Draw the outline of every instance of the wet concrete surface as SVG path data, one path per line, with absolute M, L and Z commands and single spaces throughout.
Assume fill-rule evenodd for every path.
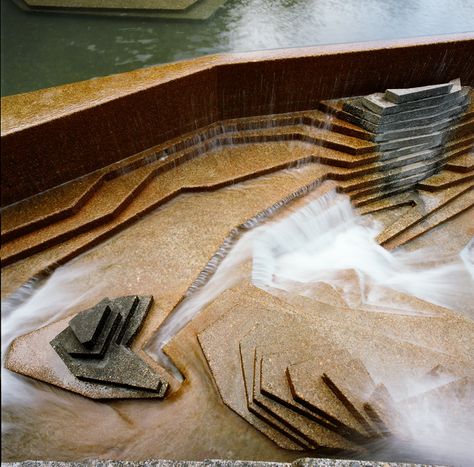
M 69 307 L 67 317 L 15 340 L 5 361 L 8 369 L 53 385 L 74 390 L 74 380 L 48 343 L 76 313 L 94 305 L 104 296 L 153 295 L 155 303 L 131 348 L 158 369 L 159 365 L 145 352 L 160 326 L 194 290 L 197 279 L 209 276 L 241 234 L 269 219 L 280 219 L 306 202 L 306 195 L 318 198 L 335 189 L 347 194 L 363 215 L 372 215 L 384 225 L 378 241 L 390 248 L 436 245 L 442 253 L 459 252 L 472 236 L 472 169 L 467 161 L 454 166 L 447 165 L 472 153 L 473 106 L 449 133 L 448 142 L 433 173 L 425 171 L 423 160 L 415 161 L 405 170 L 383 172 L 384 160 L 364 130 L 319 110 L 227 120 L 135 154 L 130 158 L 105 167 L 89 179 L 67 185 L 7 207 L 7 222 L 1 226 L 8 239 L 2 247 L 2 294 L 5 298 L 33 276 L 47 275 L 61 264 L 94 268 L 79 278 L 76 286 L 91 290 L 86 299 Z M 174 383 L 165 401 L 131 400 L 108 402 L 87 401 L 85 413 L 74 409 L 84 403 L 81 396 L 51 388 L 52 399 L 72 401 L 67 416 L 54 425 L 42 425 L 47 405 L 31 407 L 28 424 L 5 435 L 3 451 L 7 460 L 38 459 L 74 460 L 89 457 L 142 460 L 151 458 L 204 460 L 214 458 L 292 461 L 306 455 L 326 456 L 326 448 L 353 449 L 346 437 L 330 431 L 320 421 L 308 428 L 290 406 L 291 386 L 270 388 L 272 380 L 287 384 L 285 377 L 287 369 L 320 353 L 324 362 L 341 348 L 351 355 L 345 360 L 352 376 L 363 378 L 364 369 L 355 370 L 357 360 L 393 390 L 403 393 L 405 380 L 415 379 L 441 365 L 460 377 L 472 378 L 473 322 L 463 314 L 470 305 L 461 301 L 454 312 L 397 292 L 397 299 L 415 312 L 415 316 L 377 313 L 363 307 L 349 310 L 338 292 L 321 284 L 317 298 L 279 293 L 277 298 L 243 282 L 218 297 L 166 344 L 165 351 L 184 376 L 183 384 Z M 288 355 L 278 375 L 267 372 L 263 362 L 287 349 Z M 321 373 L 345 394 L 351 391 L 344 386 L 346 376 L 329 367 Z M 309 344 L 317 331 L 331 343 L 323 349 Z M 372 388 L 373 397 L 366 400 L 359 394 L 358 412 L 366 413 L 365 402 L 376 403 L 377 387 Z M 23 416 L 10 406 L 3 419 L 14 425 Z M 342 408 L 331 406 L 325 409 L 335 416 Z M 410 457 L 404 452 L 390 454 L 397 459 Z M 377 455 L 357 450 L 360 458 Z M 345 281 L 357 281 L 348 270 Z M 249 261 L 238 267 L 249 272 Z M 288 398 L 283 406 L 276 398 Z

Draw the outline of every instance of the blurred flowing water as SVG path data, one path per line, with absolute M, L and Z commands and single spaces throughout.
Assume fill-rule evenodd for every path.
M 285 209 L 281 216 L 252 229 L 238 240 L 205 284 L 188 295 L 161 328 L 146 350 L 159 359 L 161 348 L 210 302 L 227 289 L 244 280 L 273 293 L 302 294 L 311 297 L 315 287 L 322 282 L 331 285 L 344 299 L 348 308 L 365 308 L 377 313 L 416 314 L 405 302 L 396 303 L 398 294 L 411 295 L 456 310 L 458 301 L 472 305 L 474 301 L 474 241 L 453 257 L 440 259 L 433 250 L 424 250 L 387 252 L 374 241 L 381 227 L 369 216 L 362 218 L 355 213 L 347 197 L 332 191 L 320 197 L 310 194 L 294 207 Z M 48 454 L 60 459 L 115 458 L 140 458 L 147 455 L 141 448 L 150 445 L 151 436 L 158 436 L 163 428 L 160 423 L 170 417 L 169 423 L 176 419 L 180 401 L 168 401 L 134 406 L 124 417 L 121 411 L 126 409 L 126 403 L 99 403 L 14 374 L 2 368 L 2 432 L 6 455 L 10 458 L 34 451 L 41 458 L 47 432 Z M 15 337 L 57 320 L 98 292 L 106 293 L 107 283 L 97 283 L 94 288 L 79 278 L 87 276 L 88 271 L 73 262 L 57 270 L 44 283 L 28 284 L 15 296 L 2 302 L 2 360 L 9 345 Z M 412 436 L 410 443 L 390 440 L 372 446 L 371 455 L 381 459 L 432 459 L 468 465 L 474 433 L 473 417 L 456 418 L 455 428 L 445 420 L 446 406 L 457 407 L 457 400 L 444 400 L 442 407 L 424 406 L 410 413 L 406 428 Z M 411 392 L 422 392 L 432 388 L 425 381 L 415 388 L 413 381 L 405 381 Z M 200 396 L 193 387 L 187 389 L 192 400 Z M 177 457 L 181 448 L 176 439 L 173 448 Z M 472 319 L 472 307 L 463 311 Z M 347 281 L 346 271 L 354 272 Z M 242 190 L 237 184 L 232 190 Z M 213 391 L 211 385 L 204 390 Z
M 23 11 L 11 0 L 2 0 L 1 48 L 2 52 L 1 95 L 9 95 L 110 74 L 128 71 L 133 69 L 221 52 L 237 52 L 306 46 L 322 44 L 366 41 L 474 31 L 474 3 L 470 0 L 297 0 L 227 0 L 213 16 L 206 20 L 170 20 L 153 18 L 111 17 L 72 14 L 38 13 Z
M 401 247 L 393 252 L 387 251 L 377 243 L 376 238 L 383 227 L 370 216 L 360 217 L 354 210 L 347 196 L 332 192 L 310 201 L 277 221 L 269 221 L 247 233 L 238 241 L 210 278 L 208 282 L 188 296 L 165 321 L 147 350 L 173 372 L 172 362 L 160 349 L 168 342 L 208 304 L 229 288 L 245 280 L 271 294 L 291 296 L 302 295 L 320 301 L 322 297 L 320 284 L 328 285 L 339 294 L 348 309 L 396 315 L 421 316 L 430 319 L 438 317 L 437 312 L 418 306 L 405 298 L 414 297 L 463 314 L 474 320 L 474 238 L 455 256 L 444 256 L 432 247 L 410 251 Z M 474 436 L 474 400 L 462 410 L 466 401 L 455 394 L 449 394 L 440 401 L 423 402 L 401 416 L 397 423 L 406 437 L 396 437 L 373 443 L 369 448 L 371 458 L 384 459 L 414 459 L 421 462 L 443 462 L 469 466 L 472 459 L 472 440 Z M 457 380 L 454 376 L 448 375 L 435 381 L 428 378 L 415 380 L 411 376 L 398 374 L 396 388 L 384 381 L 394 400 L 402 400 Z M 381 375 L 370 373 L 376 382 Z
M 1 76 L 2 96 L 217 52 L 234 52 L 462 32 L 474 30 L 474 2 L 467 0 L 367 0 L 355 1 L 333 0 L 228 0 L 214 16 L 204 21 L 187 21 L 28 13 L 20 9 L 10 0 L 2 0 L 1 57 L 2 63 Z M 387 252 L 374 241 L 381 226 L 371 220 L 358 218 L 345 198 L 333 194 L 311 202 L 286 218 L 255 228 L 238 241 L 207 283 L 184 300 L 157 334 L 149 349 L 154 355 L 208 303 L 241 280 L 252 280 L 254 284 L 270 292 L 311 295 L 316 284 L 323 282 L 335 288 L 350 307 L 364 307 L 387 313 L 411 314 L 415 312 L 396 300 L 397 294 L 403 293 L 456 310 L 458 301 L 474 304 L 474 244 L 467 245 L 457 257 L 445 258 L 437 265 L 434 251 Z M 135 447 L 149 438 L 141 423 L 148 405 L 136 411 L 134 418 L 124 418 L 114 404 L 98 403 L 9 372 L 2 367 L 2 436 L 11 445 L 6 452 L 10 457 L 20 441 L 27 452 L 43 453 L 46 432 L 48 449 L 56 458 L 85 459 L 89 457 L 120 458 L 141 456 Z M 43 283 L 27 284 L 14 296 L 2 303 L 2 358 L 14 338 L 66 316 L 71 308 L 84 302 L 97 291 L 84 286 L 77 280 L 88 271 L 70 264 L 59 269 Z M 407 451 L 420 450 L 420 456 L 442 447 L 441 456 L 462 463 L 469 460 L 469 443 L 474 436 L 471 424 L 459 431 L 446 433 L 443 422 L 433 410 L 422 407 L 418 414 L 412 414 L 412 425 L 421 433 L 419 447 L 408 446 Z M 389 459 L 391 450 L 400 453 L 401 446 L 382 446 L 382 453 Z M 346 270 L 355 271 L 354 280 L 346 281 Z M 107 284 L 96 284 L 106 294 Z M 162 415 L 159 404 L 152 414 Z
M 407 295 L 462 313 L 474 320 L 474 239 L 454 257 L 442 257 L 433 247 L 410 252 L 401 247 L 393 252 L 387 251 L 377 243 L 376 238 L 383 228 L 369 216 L 361 217 L 354 210 L 347 196 L 332 191 L 309 202 L 282 219 L 254 228 L 239 239 L 205 284 L 188 295 L 185 299 L 163 323 L 148 350 L 165 364 L 169 362 L 159 350 L 207 305 L 223 292 L 243 280 L 249 280 L 256 286 L 271 293 L 279 291 L 306 296 L 318 297 L 318 286 L 322 283 L 329 285 L 339 293 L 348 307 L 368 309 L 380 313 L 390 313 L 411 315 L 419 313 L 402 296 Z

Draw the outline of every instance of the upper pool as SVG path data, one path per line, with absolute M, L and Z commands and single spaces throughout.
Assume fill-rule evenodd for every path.
M 470 0 L 228 0 L 207 20 L 187 20 L 28 12 L 21 9 L 11 0 L 2 0 L 1 39 L 2 56 L 1 95 L 9 95 L 173 61 L 219 52 L 235 52 L 334 43 L 353 42 L 474 31 L 474 2 Z

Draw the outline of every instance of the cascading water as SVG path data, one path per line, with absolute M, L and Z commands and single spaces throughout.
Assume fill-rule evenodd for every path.
M 161 348 L 201 310 L 227 289 L 242 281 L 251 279 L 253 285 L 280 296 L 303 295 L 320 301 L 319 287 L 323 282 L 339 293 L 348 308 L 395 315 L 436 317 L 436 311 L 420 309 L 401 297 L 414 297 L 456 311 L 461 309 L 471 320 L 474 316 L 473 259 L 473 240 L 457 256 L 446 258 L 429 249 L 410 251 L 403 249 L 392 252 L 386 250 L 375 241 L 382 227 L 369 216 L 363 217 L 357 215 L 348 198 L 333 191 L 310 202 L 279 221 L 267 223 L 249 232 L 239 240 L 208 282 L 187 297 L 160 329 L 149 350 L 164 362 Z M 369 448 L 378 458 L 403 457 L 436 461 L 443 460 L 469 465 L 471 453 L 470 441 L 474 435 L 474 424 L 470 417 L 472 410 L 461 411 L 464 402 L 449 394 L 440 402 L 422 403 L 400 418 L 400 430 L 408 434 L 407 438 L 395 438 L 373 443 Z M 457 376 L 445 375 L 434 380 L 429 378 L 414 380 L 407 375 L 399 375 L 397 388 L 387 386 L 395 400 L 401 400 L 421 394 L 457 380 Z M 458 414 L 455 421 L 449 412 Z M 375 381 L 380 376 L 373 373 Z
M 11 435 L 27 440 L 30 452 L 41 452 L 44 442 L 41 435 L 45 430 L 55 433 L 54 439 L 50 439 L 59 458 L 72 451 L 76 451 L 79 458 L 96 457 L 102 455 L 109 457 L 120 450 L 119 446 L 131 436 L 131 426 L 111 407 L 68 392 L 29 379 L 6 370 L 3 364 L 6 352 L 14 338 L 60 319 L 67 315 L 73 307 L 83 303 L 105 284 L 99 284 L 93 289 L 78 280 L 98 265 L 91 264 L 88 268 L 80 267 L 71 264 L 57 269 L 44 283 L 25 285 L 13 298 L 2 301 L 2 435 L 7 441 Z M 92 426 L 101 431 L 114 434 L 103 438 L 104 442 L 98 453 L 97 440 L 97 431 L 89 429 Z
M 389 252 L 379 245 L 375 240 L 382 227 L 369 217 L 357 216 L 348 198 L 333 191 L 312 201 L 280 221 L 267 223 L 248 232 L 236 243 L 206 284 L 189 295 L 174 311 L 159 330 L 149 350 L 158 357 L 161 348 L 201 310 L 221 293 L 249 275 L 254 285 L 269 292 L 278 290 L 310 296 L 312 287 L 324 282 L 340 291 L 349 307 L 370 307 L 380 312 L 415 313 L 404 304 L 396 304 L 396 292 L 415 296 L 423 300 L 455 310 L 458 302 L 474 303 L 474 292 L 472 286 L 473 252 L 472 241 L 457 258 L 442 258 L 442 264 L 435 263 L 439 258 L 435 251 L 425 250 L 410 252 L 403 250 Z M 347 278 L 347 271 L 352 271 L 358 280 L 352 280 Z M 468 308 L 464 311 L 473 317 L 474 310 Z M 243 265 L 251 259 L 252 269 Z
M 387 251 L 374 241 L 381 228 L 371 217 L 358 217 L 347 198 L 334 192 L 329 192 L 273 222 L 268 222 L 247 232 L 236 243 L 205 284 L 188 295 L 159 330 L 148 350 L 158 356 L 162 355 L 161 348 L 210 302 L 223 292 L 240 281 L 247 280 L 270 293 L 298 294 L 313 297 L 317 294 L 318 284 L 325 283 L 340 293 L 348 308 L 361 308 L 374 312 L 405 314 L 417 313 L 404 302 L 397 303 L 398 294 L 408 295 L 456 310 L 458 302 L 473 304 L 474 241 L 464 248 L 459 257 L 438 259 L 434 251 Z M 138 419 L 126 419 L 113 405 L 98 403 L 27 379 L 2 369 L 2 407 L 5 412 L 2 428 L 5 438 L 12 432 L 20 433 L 41 452 L 41 436 L 36 436 L 38 424 L 58 433 L 56 450 L 60 458 L 62 451 L 81 459 L 93 456 L 120 458 L 126 447 L 139 445 L 147 436 L 140 427 Z M 72 306 L 83 303 L 92 291 L 79 289 L 77 278 L 85 272 L 69 265 L 58 270 L 21 303 L 7 302 L 2 308 L 2 359 L 13 338 L 63 317 Z M 385 444 L 373 447 L 379 458 L 389 458 L 391 454 L 404 452 L 424 458 L 432 455 L 469 465 L 470 444 L 474 431 L 470 420 L 460 420 L 454 433 L 444 419 L 445 408 L 429 406 L 412 412 L 407 427 L 414 435 L 415 445 Z M 422 392 L 432 387 L 427 382 L 416 388 L 407 380 L 412 391 Z M 96 440 L 98 432 L 104 433 L 99 452 Z M 465 308 L 464 313 L 474 317 L 473 309 Z M 443 401 L 448 406 L 456 407 L 456 401 Z
M 433 266 L 439 259 L 434 251 L 427 250 L 412 252 L 403 250 L 392 252 L 385 250 L 375 240 L 382 227 L 369 218 L 357 216 L 348 198 L 332 192 L 312 202 L 279 223 L 263 227 L 254 242 L 252 280 L 255 285 L 270 291 L 274 288 L 291 292 L 298 288 L 298 293 L 306 295 L 311 294 L 311 285 L 324 282 L 339 290 L 350 307 L 363 306 L 375 306 L 388 310 L 387 295 L 391 290 L 414 296 L 426 301 L 455 310 L 459 300 L 465 303 L 474 303 L 474 292 L 472 286 L 472 247 L 467 246 L 458 258 L 443 259 L 441 264 Z M 354 271 L 358 281 L 347 281 L 343 276 L 343 272 Z M 392 302 L 392 308 L 398 307 Z M 465 311 L 474 313 L 473 309 Z

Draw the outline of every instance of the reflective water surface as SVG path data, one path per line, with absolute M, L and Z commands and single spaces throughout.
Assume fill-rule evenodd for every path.
M 219 52 L 257 50 L 408 37 L 427 35 L 474 31 L 474 2 L 470 0 L 229 0 L 208 20 L 175 20 L 38 13 L 23 11 L 11 0 L 2 0 L 2 25 L 1 36 L 2 58 L 2 95 L 9 95 L 134 69 Z

